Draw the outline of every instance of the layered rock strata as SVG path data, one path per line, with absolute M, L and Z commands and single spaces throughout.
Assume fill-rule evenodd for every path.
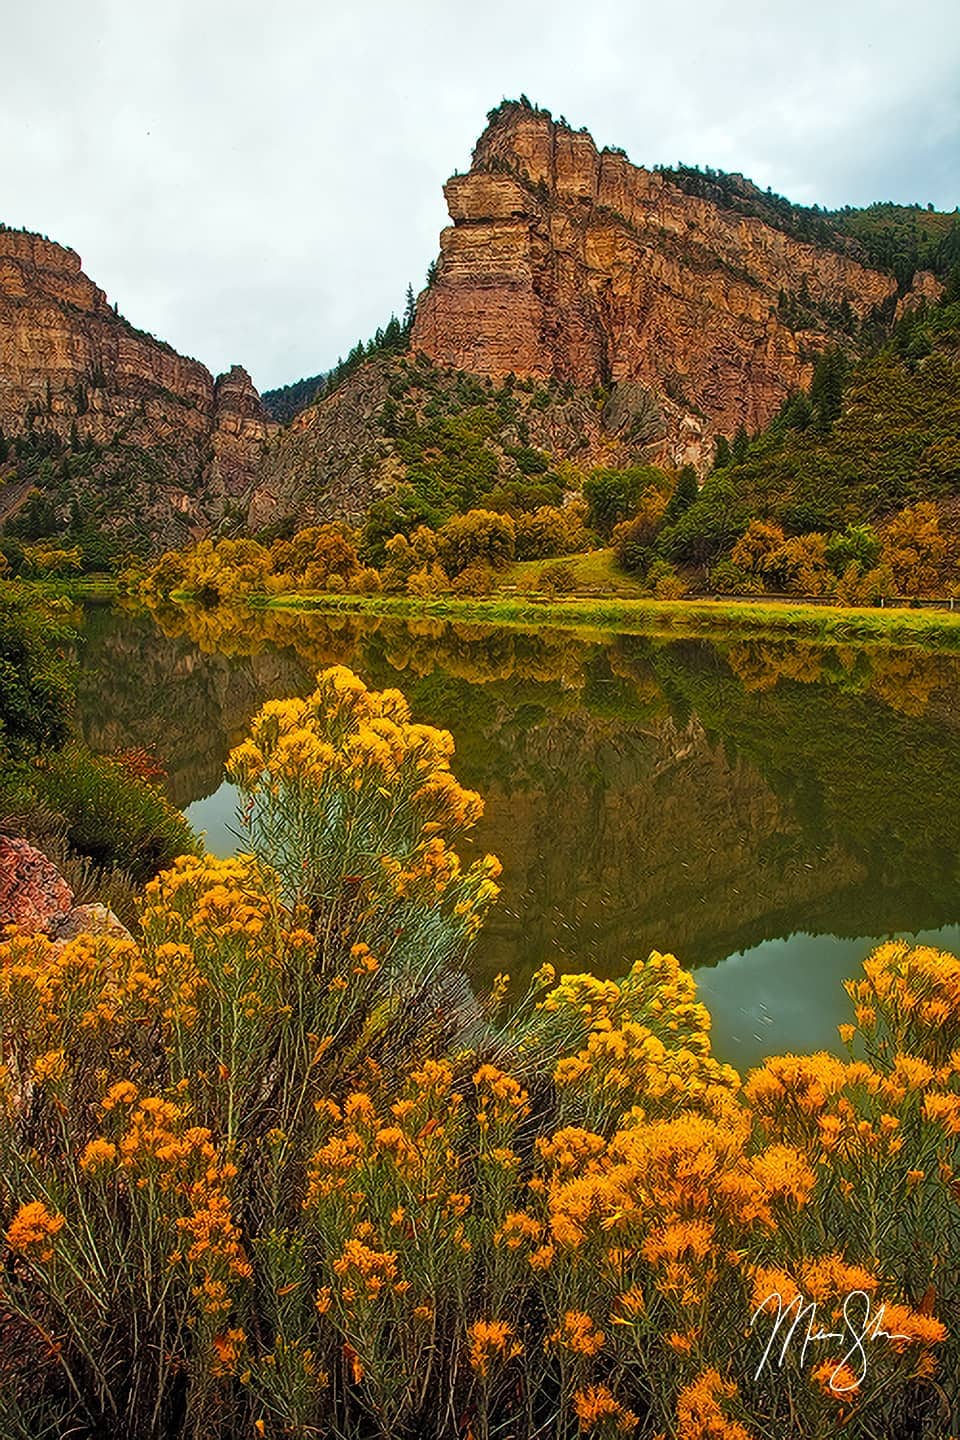
M 275 430 L 246 371 L 237 366 L 215 380 L 205 366 L 127 323 L 108 302 L 104 292 L 87 277 L 75 252 L 29 232 L 0 229 L 0 427 L 7 438 L 53 435 L 70 446 L 95 444 L 113 452 L 108 476 L 116 488 L 118 509 L 148 506 L 145 519 L 162 531 L 164 516 L 175 517 L 175 529 L 201 533 L 221 513 L 226 499 L 236 499 L 250 488 L 268 435 Z M 155 495 L 123 495 L 123 469 L 141 474 L 143 455 L 153 458 Z
M 832 317 L 868 318 L 897 292 L 894 277 L 860 263 L 852 254 L 799 241 L 762 220 L 689 194 L 665 173 L 634 166 L 620 151 L 598 150 L 590 135 L 553 121 L 547 113 L 509 104 L 495 115 L 476 147 L 470 172 L 449 179 L 444 191 L 453 224 L 443 231 L 435 279 L 419 301 L 411 343 L 436 363 L 499 379 L 508 374 L 573 381 L 580 387 L 638 382 L 675 402 L 687 418 L 673 425 L 666 447 L 674 461 L 695 458 L 715 433 L 732 434 L 740 423 L 755 431 L 769 421 L 790 391 L 810 382 L 813 356 L 840 332 Z M 791 310 L 802 315 L 802 325 L 786 321 Z

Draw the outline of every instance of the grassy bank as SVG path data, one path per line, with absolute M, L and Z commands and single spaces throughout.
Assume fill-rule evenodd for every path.
M 251 597 L 250 603 L 259 608 L 297 609 L 395 615 L 427 615 L 458 620 L 539 626 L 586 626 L 628 633 L 672 631 L 695 633 L 721 630 L 839 640 L 865 639 L 960 649 L 960 612 L 923 611 L 906 608 L 860 609 L 780 603 L 695 600 L 661 601 L 650 599 L 606 598 L 548 600 L 499 596 L 484 600 L 445 596 L 431 599 L 385 596 L 356 596 L 290 593 L 269 597 Z
M 61 577 L 46 580 L 28 579 L 17 579 L 15 583 L 25 591 L 41 597 L 61 597 L 69 599 L 92 601 L 110 601 L 116 598 L 121 592 L 116 578 L 108 575 L 96 575 L 79 577 Z
M 641 598 L 645 592 L 638 580 L 624 571 L 617 563 L 613 549 L 604 548 L 557 557 L 572 571 L 576 593 L 592 591 L 609 599 Z M 546 566 L 553 562 L 541 560 L 514 561 L 503 571 L 498 582 L 501 588 L 512 587 L 525 594 L 540 589 L 540 576 Z

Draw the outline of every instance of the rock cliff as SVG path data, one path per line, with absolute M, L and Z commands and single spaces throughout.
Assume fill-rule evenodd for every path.
M 7 439 L 19 438 L 60 459 L 66 483 L 57 497 L 61 505 L 76 497 L 102 511 L 96 518 L 108 525 L 132 524 L 160 544 L 203 532 L 222 513 L 224 505 L 249 490 L 266 438 L 273 428 L 246 371 L 237 366 L 216 380 L 203 365 L 127 323 L 83 271 L 77 253 L 34 234 L 0 228 L 0 427 Z M 81 465 L 83 485 L 71 487 L 64 452 L 98 450 L 97 462 Z
M 452 223 L 441 235 L 441 252 L 433 282 L 420 298 L 411 345 L 439 364 L 498 379 L 508 374 L 571 381 L 579 387 L 637 382 L 678 406 L 664 441 L 665 456 L 673 461 L 706 460 L 714 433 L 732 434 L 741 422 L 753 431 L 767 423 L 790 391 L 809 382 L 813 357 L 840 333 L 841 316 L 848 332 L 892 300 L 897 288 L 894 276 L 860 262 L 851 243 L 838 240 L 837 248 L 804 242 L 753 213 L 692 194 L 669 173 L 636 167 L 619 150 L 598 150 L 590 135 L 556 122 L 547 113 L 511 101 L 497 110 L 475 148 L 471 170 L 446 182 L 445 193 Z M 764 197 L 745 181 L 739 181 L 743 196 Z
M 799 208 L 737 176 L 687 170 L 647 170 L 524 102 L 506 102 L 491 114 L 467 172 L 444 186 L 450 217 L 430 283 L 417 302 L 408 355 L 380 351 L 353 369 L 331 395 L 297 412 L 295 395 L 311 393 L 319 376 L 279 392 L 289 424 L 272 421 L 244 369 L 218 377 L 118 316 L 72 252 L 36 235 L 0 229 L 0 429 L 18 444 L 6 464 L 0 447 L 0 524 L 28 502 L 38 478 L 59 525 L 72 513 L 151 551 L 189 542 L 227 518 L 256 530 L 338 518 L 361 524 L 371 505 L 406 482 L 446 514 L 459 503 L 430 470 L 438 445 L 454 449 L 464 428 L 485 426 L 472 499 L 530 477 L 531 455 L 555 486 L 569 479 L 561 461 L 579 469 L 653 462 L 709 469 L 716 435 L 763 428 L 791 392 L 809 383 L 817 354 L 835 342 L 855 353 L 897 316 L 936 299 L 944 287 L 932 269 L 952 219 L 896 206 L 833 215 Z M 904 263 L 886 270 L 864 237 L 875 232 Z

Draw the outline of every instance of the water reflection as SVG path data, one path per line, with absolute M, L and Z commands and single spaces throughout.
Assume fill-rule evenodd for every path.
M 740 1061 L 774 1049 L 835 1043 L 836 1020 L 846 1017 L 839 978 L 854 971 L 874 936 L 950 926 L 959 917 L 957 863 L 960 835 L 960 657 L 887 647 L 573 633 L 368 617 L 175 611 L 158 616 L 91 610 L 82 657 L 81 721 L 87 740 L 100 751 L 145 744 L 164 761 L 172 794 L 217 851 L 232 846 L 233 795 L 222 783 L 223 760 L 264 698 L 304 691 L 318 667 L 337 661 L 353 666 L 371 685 L 399 685 L 419 719 L 447 726 L 456 738 L 458 776 L 488 800 L 475 846 L 498 853 L 505 865 L 504 891 L 476 955 L 479 972 L 527 973 L 544 960 L 614 975 L 652 948 L 673 949 L 686 965 L 718 968 L 702 978 L 723 1052 Z
M 837 1023 L 851 1018 L 844 1003 L 843 980 L 858 974 L 863 959 L 888 935 L 841 937 L 829 934 L 796 933 L 787 937 L 770 939 L 697 974 L 700 997 L 712 1012 L 715 1050 L 744 1070 L 772 1053 L 839 1051 Z M 953 925 L 912 935 L 905 931 L 896 932 L 913 941 L 957 952 L 960 942 L 960 926 Z

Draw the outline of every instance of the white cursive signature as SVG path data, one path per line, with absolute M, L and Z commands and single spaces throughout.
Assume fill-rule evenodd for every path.
M 775 1315 L 773 1327 L 754 1377 L 759 1378 L 781 1333 L 783 1337 L 776 1366 L 782 1368 L 789 1348 L 799 1329 L 801 1338 L 800 1365 L 804 1365 L 809 1346 L 826 1341 L 851 1342 L 830 1376 L 830 1388 L 838 1394 L 856 1390 L 865 1379 L 867 1371 L 867 1343 L 882 1339 L 893 1341 L 911 1339 L 906 1335 L 887 1332 L 882 1327 L 885 1305 L 872 1314 L 870 1297 L 865 1290 L 853 1290 L 844 1300 L 842 1329 L 830 1332 L 816 1325 L 817 1301 L 806 1301 L 798 1294 L 786 1305 L 780 1292 L 773 1292 L 757 1306 L 751 1318 L 751 1330 L 763 1314 L 769 1312 Z M 854 1376 L 852 1380 L 840 1374 L 845 1369 Z M 858 1320 L 856 1312 L 862 1303 L 862 1317 Z

